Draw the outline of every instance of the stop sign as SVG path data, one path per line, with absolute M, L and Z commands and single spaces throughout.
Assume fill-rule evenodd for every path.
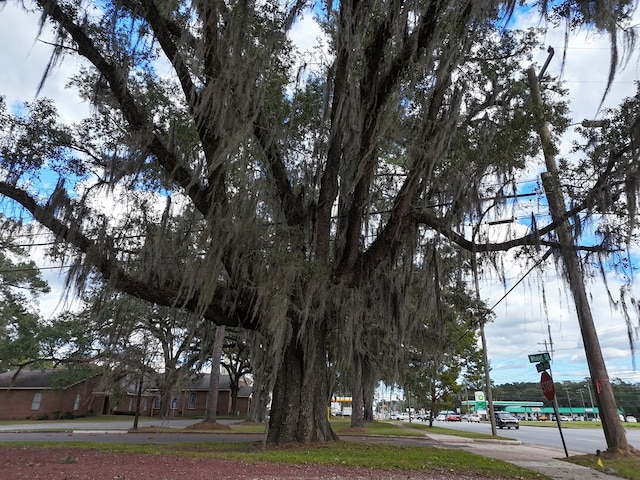
M 541 375 L 541 385 L 543 393 L 549 401 L 553 401 L 555 394 L 555 389 L 554 384 L 552 378 L 547 371 L 543 371 Z

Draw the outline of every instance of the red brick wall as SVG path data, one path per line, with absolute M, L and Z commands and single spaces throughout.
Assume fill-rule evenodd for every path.
M 180 416 L 188 418 L 191 417 L 200 417 L 204 416 L 206 405 L 206 401 L 207 391 L 196 391 L 196 399 L 195 408 L 189 408 L 189 402 L 190 392 L 182 392 L 177 395 L 177 408 L 170 411 L 171 415 L 176 417 Z M 218 393 L 217 411 L 217 415 L 228 415 L 234 413 L 229 411 L 231 406 L 230 395 L 230 391 L 222 391 Z M 248 399 L 244 398 L 239 398 L 237 402 L 237 407 L 241 415 L 246 415 L 248 412 Z M 157 415 L 159 411 L 155 409 L 153 415 Z
M 102 399 L 91 394 L 95 381 L 86 381 L 64 390 L 0 390 L 0 419 L 6 420 L 31 418 L 36 419 L 41 418 L 46 414 L 49 419 L 55 418 L 57 412 L 58 416 L 69 412 L 76 416 L 83 416 L 100 413 Z M 36 392 L 41 392 L 41 401 L 38 410 L 31 409 Z M 74 406 L 77 394 L 80 394 L 79 408 L 74 411 Z

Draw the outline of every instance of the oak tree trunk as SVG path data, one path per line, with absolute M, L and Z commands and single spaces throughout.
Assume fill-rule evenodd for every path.
M 203 422 L 216 422 L 220 371 L 220 362 L 225 334 L 225 326 L 217 326 L 216 329 L 211 358 L 211 372 L 210 376 L 209 389 L 207 393 L 206 406 Z
M 374 422 L 374 397 L 375 389 L 378 379 L 376 374 L 376 370 L 366 355 L 363 360 L 362 378 L 363 384 L 364 408 L 364 422 Z
M 273 445 L 292 443 L 300 443 L 307 444 L 337 440 L 337 436 L 331 428 L 327 415 L 328 401 L 328 390 L 326 352 L 326 329 L 324 325 L 315 326 L 313 333 L 309 332 L 309 340 L 304 346 L 297 341 L 297 331 L 293 332 L 284 352 L 282 362 L 276 376 L 267 436 L 267 443 Z
M 265 381 L 254 372 L 253 377 L 253 383 L 251 397 L 251 401 L 249 409 L 248 421 L 258 423 L 262 423 L 266 421 L 267 417 L 267 411 L 269 400 L 269 390 Z
M 362 358 L 360 354 L 356 353 L 354 355 L 353 371 L 352 400 L 351 427 L 355 427 L 359 428 L 364 427 L 364 413 L 363 390 Z

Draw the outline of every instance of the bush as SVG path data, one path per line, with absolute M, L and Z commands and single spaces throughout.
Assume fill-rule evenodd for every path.
M 47 413 L 42 413 L 37 416 L 37 420 L 48 420 L 48 418 L 49 418 Z

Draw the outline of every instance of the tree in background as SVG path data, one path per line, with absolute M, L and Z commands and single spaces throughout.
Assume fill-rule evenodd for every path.
M 16 369 L 18 373 L 24 367 L 39 367 L 56 362 L 56 356 L 46 350 L 46 344 L 49 338 L 45 322 L 34 307 L 38 297 L 49 292 L 49 286 L 42 278 L 39 270 L 34 262 L 28 259 L 27 251 L 17 245 L 12 237 L 16 235 L 17 229 L 16 223 L 0 214 L 0 372 Z
M 235 415 L 237 411 L 237 401 L 240 385 L 246 375 L 252 373 L 250 343 L 251 332 L 245 332 L 237 330 L 228 332 L 223 350 L 223 354 L 222 366 L 226 371 L 229 377 L 231 398 L 230 414 Z

